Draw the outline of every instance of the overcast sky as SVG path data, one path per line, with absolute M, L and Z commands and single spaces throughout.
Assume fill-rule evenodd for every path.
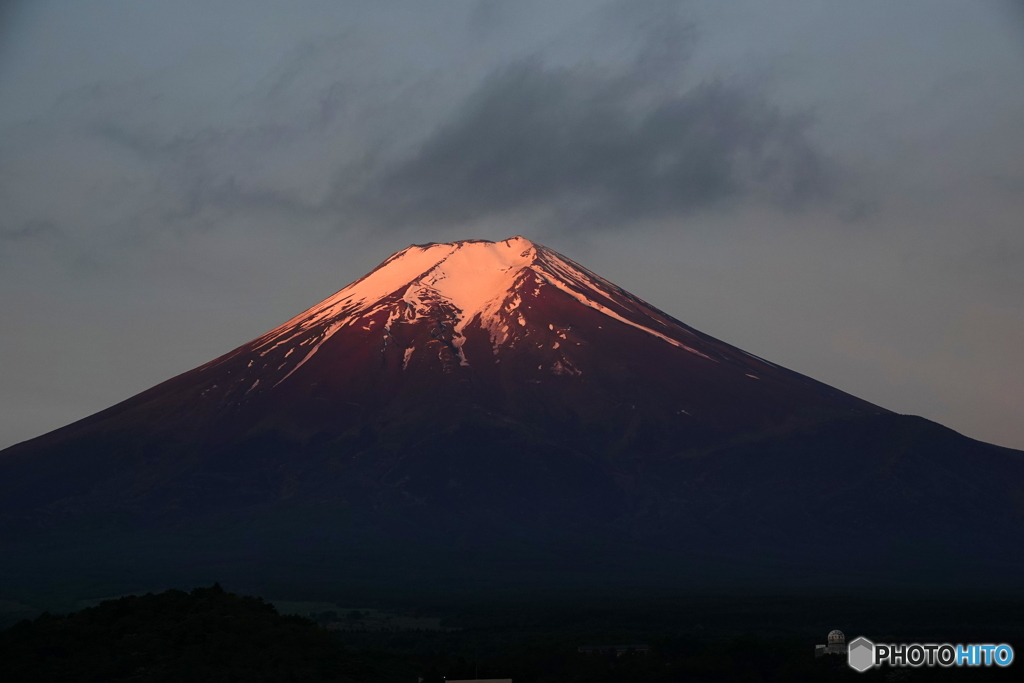
M 0 3 L 0 448 L 86 416 L 254 338 L 346 285 L 409 243 L 522 235 L 557 249 L 685 322 L 734 345 L 898 412 L 923 415 L 978 439 L 1024 449 L 1024 9 L 1014 0 L 668 1 L 283 2 L 194 0 L 34 1 Z

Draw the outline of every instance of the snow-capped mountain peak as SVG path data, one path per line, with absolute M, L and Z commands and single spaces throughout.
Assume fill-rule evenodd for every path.
M 535 296 L 549 286 L 622 324 L 628 325 L 713 362 L 718 360 L 693 346 L 692 333 L 638 299 L 554 251 L 518 235 L 502 241 L 471 240 L 410 246 L 390 257 L 374 271 L 257 340 L 255 346 L 264 352 L 295 342 L 317 327 L 323 331 L 288 374 L 298 369 L 332 336 L 346 327 L 373 328 L 375 317 L 384 310 L 389 313 L 381 331 L 385 340 L 394 323 L 433 315 L 441 325 L 451 324 L 452 341 L 462 365 L 470 365 L 463 349 L 466 328 L 473 323 L 488 331 L 494 354 L 509 337 L 509 327 L 527 323 L 520 308 L 523 293 L 528 290 Z

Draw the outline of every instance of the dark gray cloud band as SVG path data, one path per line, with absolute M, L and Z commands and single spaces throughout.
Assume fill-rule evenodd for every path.
M 824 194 L 828 187 L 827 162 L 807 137 L 808 116 L 783 113 L 759 93 L 721 82 L 705 82 L 676 93 L 650 87 L 643 72 L 605 76 L 588 69 L 548 68 L 532 59 L 494 73 L 466 102 L 459 113 L 427 139 L 411 158 L 383 173 L 376 188 L 377 206 L 391 222 L 458 222 L 523 210 L 552 209 L 563 226 L 583 219 L 604 224 L 684 213 L 732 199 L 753 196 L 792 208 Z

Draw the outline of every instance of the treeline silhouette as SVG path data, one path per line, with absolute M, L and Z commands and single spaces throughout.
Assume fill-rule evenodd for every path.
M 185 592 L 180 590 L 114 599 L 69 615 L 43 614 L 33 621 L 23 621 L 0 633 L 0 680 L 8 683 L 50 681 L 352 681 L 417 680 L 411 667 L 385 654 L 351 650 L 310 619 L 279 615 L 273 606 L 258 598 L 230 594 L 217 585 Z

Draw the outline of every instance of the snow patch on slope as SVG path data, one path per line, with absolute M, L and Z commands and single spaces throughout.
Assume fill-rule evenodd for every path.
M 680 348 L 713 362 L 719 361 L 692 347 L 649 327 L 637 323 L 624 317 L 607 306 L 584 294 L 578 290 L 595 291 L 595 279 L 617 290 L 619 289 L 601 278 L 586 274 L 560 258 L 557 263 L 549 265 L 549 269 L 554 272 L 550 275 L 537 271 L 545 281 L 571 296 L 579 302 L 600 312 L 614 319 L 650 334 Z M 615 300 L 607 293 L 602 292 L 610 303 Z M 570 282 L 576 286 L 570 286 Z
M 285 380 L 312 358 L 319 349 L 342 325 L 339 323 L 334 323 L 329 326 L 320 339 L 306 354 L 281 380 L 275 383 L 275 387 Z

